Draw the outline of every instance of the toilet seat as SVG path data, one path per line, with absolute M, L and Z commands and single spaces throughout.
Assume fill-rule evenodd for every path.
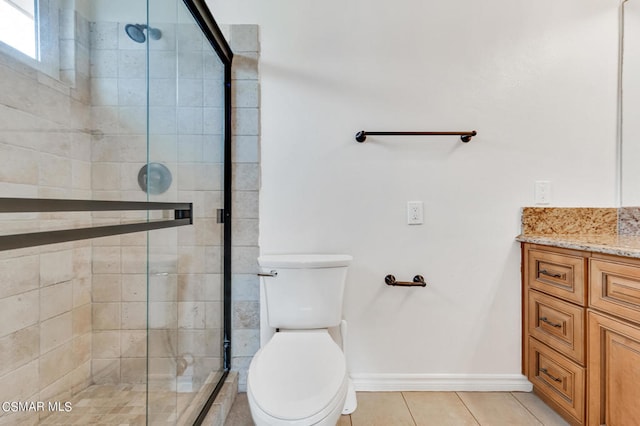
M 338 410 L 342 411 L 348 386 L 348 378 L 344 354 L 325 329 L 319 330 L 289 331 L 278 332 L 254 357 L 250 366 L 247 381 L 247 392 L 253 411 L 259 411 L 258 416 L 268 418 L 272 423 L 303 424 L 315 424 Z

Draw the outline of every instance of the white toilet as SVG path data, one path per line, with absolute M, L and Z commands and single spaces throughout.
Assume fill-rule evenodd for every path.
M 355 393 L 349 379 L 343 351 L 329 333 L 329 328 L 341 325 L 344 345 L 347 324 L 342 319 L 342 304 L 347 268 L 353 258 L 346 255 L 273 255 L 259 257 L 258 262 L 262 270 L 264 299 L 269 326 L 278 330 L 255 355 L 249 367 L 247 382 L 247 396 L 253 419 L 257 426 L 268 425 L 335 425 L 341 414 L 353 412 L 356 406 Z

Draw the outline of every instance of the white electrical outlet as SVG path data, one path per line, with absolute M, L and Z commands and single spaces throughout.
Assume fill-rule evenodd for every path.
M 424 220 L 424 210 L 422 201 L 408 201 L 407 204 L 407 223 L 410 225 L 418 225 L 423 224 Z
M 551 181 L 536 181 L 535 183 L 534 196 L 534 200 L 535 204 L 541 205 L 545 205 L 550 204 L 551 200 Z

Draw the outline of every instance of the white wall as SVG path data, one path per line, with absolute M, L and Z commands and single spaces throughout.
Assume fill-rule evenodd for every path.
M 622 90 L 623 94 L 622 103 L 622 152 L 621 175 L 621 204 L 625 206 L 635 206 L 640 205 L 640 169 L 637 164 L 640 159 L 640 146 L 637 135 L 637 118 L 640 111 L 640 79 L 638 71 L 640 70 L 640 0 L 629 0 L 624 5 L 624 45 L 622 79 Z
M 519 207 L 533 204 L 534 180 L 552 180 L 552 203 L 558 206 L 612 206 L 615 201 L 618 2 L 614 0 L 471 1 L 365 0 L 207 0 L 220 23 L 257 23 L 260 27 L 262 189 L 260 199 L 260 244 L 262 253 L 303 252 L 351 253 L 354 257 L 347 284 L 345 315 L 350 325 L 348 359 L 351 371 L 360 377 L 375 374 L 518 374 L 520 370 L 520 249 L 514 238 L 519 232 Z M 479 135 L 466 145 L 454 137 L 370 137 L 364 145 L 354 142 L 354 134 L 359 130 L 477 130 Z M 400 280 L 409 280 L 419 272 L 430 283 L 426 289 L 387 288 L 382 279 L 391 272 Z M 405 208 L 408 200 L 424 200 L 426 221 L 423 226 L 407 226 Z

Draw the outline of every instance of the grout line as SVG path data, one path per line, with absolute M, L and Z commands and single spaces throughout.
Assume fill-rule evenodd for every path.
M 465 403 L 464 401 L 459 394 L 459 392 L 454 392 L 462 404 L 467 410 L 473 418 L 477 424 L 477 425 L 481 426 L 480 422 L 473 412 L 472 411 Z
M 544 425 L 544 423 L 524 404 L 517 398 L 513 394 L 513 392 L 509 392 L 509 396 L 510 394 L 512 398 L 516 400 L 517 403 L 521 406 L 528 412 L 542 425 Z
M 409 414 L 415 426 L 417 423 L 415 419 L 407 401 L 405 397 L 404 392 L 400 392 L 401 395 L 406 407 Z

